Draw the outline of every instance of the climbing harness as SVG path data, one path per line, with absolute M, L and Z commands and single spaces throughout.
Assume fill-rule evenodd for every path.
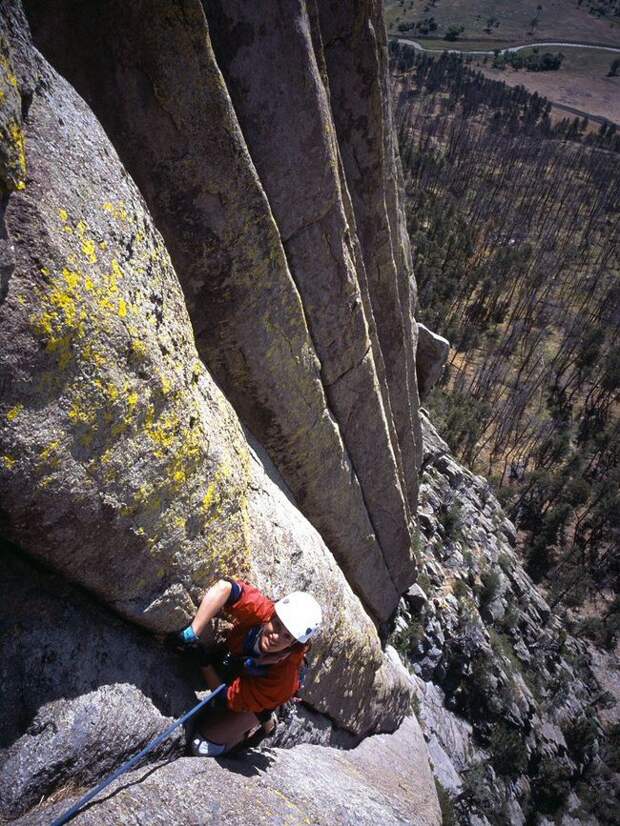
M 94 798 L 97 794 L 108 786 L 116 779 L 124 773 L 135 766 L 151 751 L 166 739 L 174 730 L 192 717 L 213 700 L 227 687 L 223 682 L 218 688 L 211 692 L 193 708 L 187 712 L 147 745 L 144 749 L 124 763 L 107 778 L 84 796 L 73 806 L 51 824 L 51 826 L 61 826 L 73 818 L 85 804 Z

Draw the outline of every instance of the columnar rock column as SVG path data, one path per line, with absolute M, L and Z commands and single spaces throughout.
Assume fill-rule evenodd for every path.
M 355 2 L 351 0 L 317 0 L 334 117 L 348 185 L 352 196 L 378 334 L 386 369 L 386 379 L 402 457 L 403 483 L 411 509 L 415 512 L 417 493 L 417 475 L 421 459 L 421 441 L 417 415 L 418 399 L 414 359 L 417 331 L 414 316 L 415 292 L 408 238 L 399 200 L 400 165 L 394 141 L 389 91 L 387 87 L 387 49 L 382 4 L 374 0 Z
M 355 244 L 346 214 L 346 181 L 340 176 L 340 157 L 327 90 L 323 83 L 308 8 L 302 0 L 280 7 L 276 4 L 250 4 L 234 1 L 208 3 L 206 9 L 217 56 L 246 140 L 280 230 L 291 272 L 301 295 L 311 335 L 321 363 L 323 380 L 329 405 L 334 412 L 361 485 L 370 517 L 392 576 L 399 586 L 413 576 L 409 511 L 402 488 L 374 358 L 355 259 Z
M 318 533 L 295 507 L 276 469 L 246 435 L 234 411 L 197 356 L 183 295 L 166 249 L 139 192 L 88 106 L 34 49 L 18 3 L 0 0 L 0 105 L 3 278 L 0 305 L 0 500 L 2 504 L 0 534 L 134 623 L 161 633 L 188 623 L 207 585 L 224 573 L 249 578 L 276 598 L 299 588 L 314 592 L 324 608 L 324 632 L 311 652 L 315 663 L 304 690 L 308 701 L 355 734 L 396 726 L 408 707 L 409 689 L 383 656 L 377 631 Z

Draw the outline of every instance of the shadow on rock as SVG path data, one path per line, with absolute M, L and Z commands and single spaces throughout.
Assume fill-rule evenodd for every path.
M 240 752 L 234 756 L 219 758 L 216 760 L 222 767 L 234 773 L 249 777 L 256 776 L 267 771 L 276 761 L 275 754 L 269 751 L 260 751 L 252 750 Z
M 127 778 L 125 782 L 119 781 L 115 787 L 109 792 L 103 796 L 99 795 L 93 800 L 86 804 L 79 812 L 85 812 L 96 808 L 96 805 L 112 799 L 119 793 L 135 786 L 139 786 L 145 780 L 153 775 L 167 765 L 173 762 L 178 758 L 175 756 L 170 756 L 167 760 L 159 761 L 156 765 L 150 766 L 141 771 L 137 770 L 131 775 L 131 779 Z M 76 799 L 67 805 L 65 811 L 77 802 Z
M 165 716 L 178 717 L 196 703 L 192 688 L 201 688 L 196 671 L 169 653 L 146 632 L 124 621 L 65 580 L 24 559 L 15 547 L 3 542 L 0 548 L 0 589 L 3 595 L 0 617 L 0 705 L 5 711 L 0 718 L 0 747 L 5 748 L 27 731 L 39 709 L 53 700 L 75 698 L 104 686 L 127 684 L 134 686 Z

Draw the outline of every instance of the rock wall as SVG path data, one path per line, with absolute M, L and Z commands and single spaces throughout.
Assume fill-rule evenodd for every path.
M 3 548 L 0 554 L 0 587 L 4 596 L 0 620 L 0 705 L 4 711 L 0 724 L 0 819 L 18 817 L 61 789 L 88 788 L 134 754 L 197 702 L 195 692 L 205 689 L 199 673 L 190 659 L 174 657 L 145 630 L 118 617 L 103 605 L 96 604 L 87 592 L 25 559 L 16 549 Z M 364 698 L 372 714 L 385 725 L 388 706 L 394 703 L 393 681 L 405 682 L 387 658 L 381 673 L 389 669 L 393 676 L 383 687 L 383 696 L 365 681 L 359 666 L 347 685 L 334 683 L 334 662 L 345 658 L 347 652 L 319 650 L 308 678 L 312 681 L 304 703 L 294 703 L 281 711 L 282 722 L 274 743 L 290 746 L 303 742 L 352 748 L 360 739 L 333 722 L 348 703 L 341 698 L 352 693 Z M 184 756 L 186 741 L 181 728 L 146 761 Z M 410 758 L 425 762 L 425 748 L 413 750 Z M 310 703 L 326 708 L 330 717 L 311 708 Z M 401 715 L 409 710 L 403 705 Z
M 138 184 L 163 235 L 184 290 L 200 354 L 246 425 L 267 449 L 304 513 L 318 529 L 368 610 L 381 623 L 388 618 L 416 572 L 411 541 L 419 452 L 411 264 L 397 197 L 398 162 L 394 153 L 385 66 L 385 40 L 379 3 L 342 8 L 337 25 L 372 30 L 372 38 L 352 37 L 345 50 L 359 56 L 362 66 L 349 65 L 323 45 L 323 37 L 342 42 L 331 10 L 313 2 L 273 3 L 214 2 L 149 0 L 84 3 L 29 1 L 27 5 L 39 47 L 84 96 L 108 132 L 125 165 Z M 367 133 L 372 136 L 361 174 L 350 164 L 351 147 Z M 347 97 L 365 110 L 354 130 L 341 122 Z
M 394 731 L 410 712 L 412 684 L 397 662 L 383 653 L 380 636 L 415 572 L 412 539 L 419 451 L 410 260 L 398 202 L 398 178 L 384 78 L 368 77 L 373 138 L 367 171 L 381 204 L 373 207 L 369 191 L 353 192 L 347 144 L 360 139 L 333 118 L 331 95 L 360 94 L 367 67 L 339 67 L 322 45 L 328 10 L 315 2 L 274 5 L 200 4 L 197 0 L 27 3 L 40 47 L 88 102 L 35 50 L 19 0 L 0 0 L 0 537 L 15 544 L 1 553 L 7 598 L 0 609 L 2 694 L 1 817 L 19 817 L 43 797 L 92 784 L 165 727 L 195 696 L 186 670 L 162 650 L 157 635 L 188 623 L 207 585 L 225 573 L 247 577 L 275 597 L 298 588 L 314 591 L 324 607 L 324 632 L 313 647 L 302 706 L 283 712 L 291 724 L 278 741 L 288 746 L 306 740 L 350 748 L 372 732 Z M 395 738 L 344 756 L 310 750 L 325 797 L 315 806 L 318 822 L 327 822 L 337 800 L 349 791 L 386 823 L 420 810 L 419 823 L 438 823 L 437 799 L 416 722 L 410 719 Z M 380 36 L 351 44 L 366 51 L 372 72 L 384 72 L 385 42 Z M 175 759 L 173 786 L 184 781 L 180 732 L 152 757 Z M 415 789 L 381 770 L 389 754 L 418 776 Z M 380 6 L 348 9 L 355 28 L 380 25 Z M 299 782 L 300 756 L 277 756 L 287 786 Z M 219 806 L 217 795 L 199 788 L 193 806 Z M 379 324 L 396 311 L 396 345 Z M 354 778 L 363 771 L 376 775 L 370 792 Z M 300 807 L 316 789 L 310 782 L 300 795 Z M 152 812 L 159 792 L 144 788 Z M 378 270 L 387 285 L 384 308 Z M 274 779 L 273 800 L 283 793 Z M 257 796 L 253 785 L 238 793 Z
M 396 735 L 372 737 L 352 751 L 344 752 L 313 745 L 303 745 L 288 751 L 274 750 L 266 754 L 255 755 L 254 760 L 243 764 L 230 759 L 203 761 L 203 771 L 196 772 L 196 760 L 189 758 L 133 772 L 113 785 L 111 794 L 79 816 L 76 822 L 85 826 L 123 822 L 129 817 L 136 823 L 153 823 L 153 816 L 168 824 L 222 823 L 231 826 L 245 826 L 251 820 L 267 823 L 285 823 L 296 826 L 310 822 L 322 826 L 361 824 L 371 826 L 379 822 L 391 826 L 406 823 L 412 826 L 440 826 L 441 816 L 425 753 L 424 741 L 415 718 L 408 718 Z M 23 826 L 48 823 L 68 808 L 75 799 L 68 798 L 17 820 Z
M 318 0 L 322 39 L 333 115 L 347 181 L 352 199 L 365 268 L 370 304 L 367 315 L 374 322 L 379 342 L 376 347 L 387 409 L 391 409 L 397 432 L 396 442 L 403 476 L 403 486 L 413 513 L 416 508 L 421 435 L 417 416 L 418 398 L 414 359 L 417 340 L 417 327 L 413 314 L 416 292 L 404 215 L 398 195 L 400 184 L 400 163 L 394 139 L 386 60 L 387 46 L 383 15 L 383 4 L 376 1 Z
M 416 352 L 416 367 L 420 396 L 423 401 L 441 376 L 448 358 L 449 350 L 449 343 L 447 339 L 431 331 L 424 324 L 418 324 L 418 330 L 419 334 Z
M 295 507 L 276 469 L 253 449 L 235 413 L 199 359 L 179 284 L 162 240 L 139 193 L 88 107 L 28 44 L 23 21 L 8 7 L 4 24 L 5 71 L 16 105 L 0 109 L 8 132 L 19 136 L 19 150 L 24 152 L 22 178 L 12 177 L 15 164 L 2 171 L 6 202 L 3 218 L 11 269 L 0 313 L 0 344 L 2 351 L 1 477 L 3 534 L 23 549 L 98 596 L 122 616 L 160 633 L 188 622 L 206 586 L 216 577 L 232 571 L 247 576 L 275 595 L 300 587 L 314 589 L 325 605 L 327 632 L 316 649 L 317 666 L 307 689 L 320 709 L 356 734 L 397 723 L 407 708 L 407 692 L 391 675 L 383 659 L 377 633 L 322 540 Z
M 466 824 L 603 823 L 617 793 L 613 755 L 605 739 L 605 693 L 597 683 L 587 647 L 567 634 L 514 558 L 515 532 L 485 482 L 458 465 L 424 416 L 425 451 L 418 518 L 423 569 L 415 586 L 414 531 L 421 449 L 418 383 L 425 394 L 440 375 L 448 344 L 414 322 L 415 287 L 399 194 L 400 182 L 387 89 L 385 36 L 380 3 L 319 0 L 265 3 L 135 0 L 26 2 L 39 47 L 64 78 L 34 49 L 18 0 L 0 2 L 0 535 L 16 543 L 1 558 L 0 661 L 0 816 L 37 824 L 61 813 L 75 796 L 140 748 L 196 699 L 197 675 L 162 649 L 156 635 L 187 623 L 206 586 L 222 573 L 244 575 L 275 597 L 295 588 L 312 589 L 325 607 L 325 629 L 313 649 L 302 705 L 285 709 L 276 748 L 222 764 L 182 759 L 186 739 L 180 730 L 151 759 L 156 762 L 120 782 L 114 795 L 79 816 L 80 822 L 152 822 L 154 811 L 168 822 L 248 822 L 248 811 L 289 822 L 438 824 L 441 817 L 428 757 L 440 786 L 444 817 Z M 411 671 L 380 640 L 403 593 L 392 638 Z M 424 736 L 409 712 L 414 696 Z

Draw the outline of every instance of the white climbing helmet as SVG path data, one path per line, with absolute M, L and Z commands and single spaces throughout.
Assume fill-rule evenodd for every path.
M 300 643 L 305 643 L 319 630 L 322 620 L 322 613 L 321 608 L 315 598 L 307 592 L 295 591 L 275 603 L 275 612 L 290 634 Z

